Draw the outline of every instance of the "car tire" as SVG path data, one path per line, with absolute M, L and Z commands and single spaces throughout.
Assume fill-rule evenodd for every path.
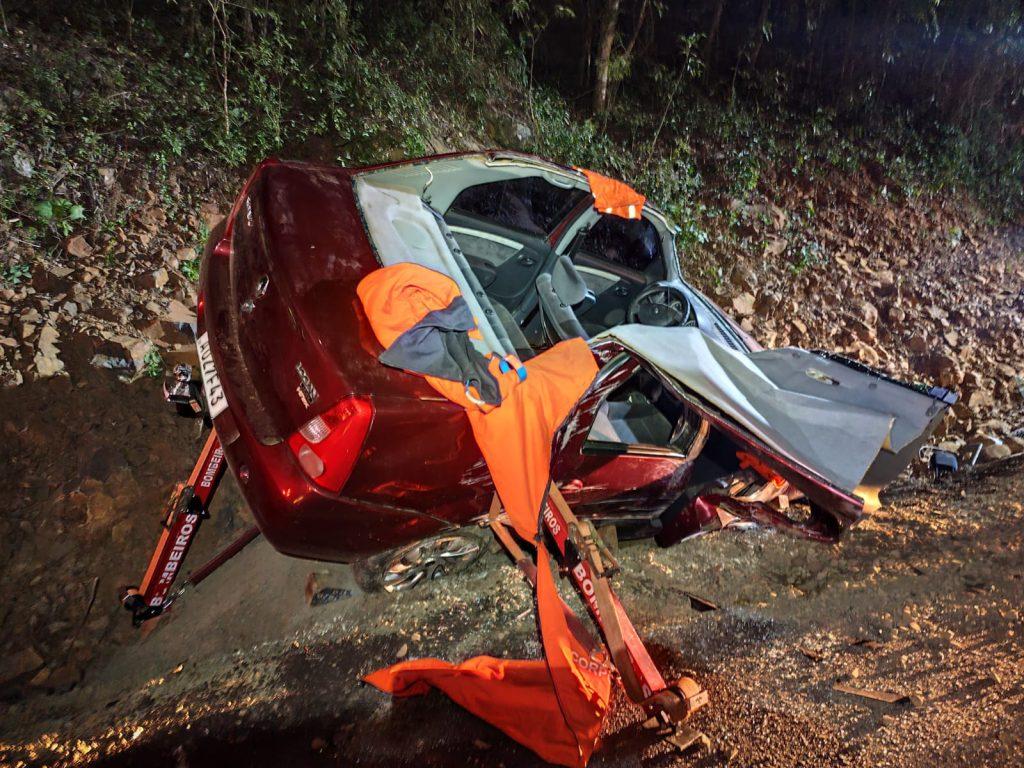
M 484 551 L 487 545 L 487 537 L 481 528 L 468 526 L 427 538 L 410 545 L 392 550 L 353 564 L 352 571 L 356 582 L 364 592 L 396 592 L 409 590 L 425 582 L 463 571 L 472 565 Z

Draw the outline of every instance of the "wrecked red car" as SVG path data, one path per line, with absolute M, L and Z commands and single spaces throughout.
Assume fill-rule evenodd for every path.
M 956 397 L 945 390 L 903 384 L 834 355 L 764 350 L 685 278 L 686 264 L 675 248 L 673 224 L 649 202 L 634 219 L 601 212 L 583 172 L 534 157 L 498 151 L 447 155 L 357 169 L 265 160 L 251 176 L 202 265 L 197 334 L 206 403 L 225 455 L 263 535 L 281 552 L 298 557 L 361 563 L 364 583 L 399 590 L 472 561 L 480 549 L 478 526 L 495 491 L 462 409 L 439 395 L 421 378 L 378 362 L 381 347 L 370 330 L 355 288 L 369 272 L 407 260 L 444 272 L 457 283 L 480 325 L 481 345 L 525 360 L 562 339 L 587 338 L 601 371 L 555 439 L 552 478 L 577 516 L 618 527 L 621 536 L 653 536 L 664 545 L 723 526 L 759 523 L 830 541 L 858 519 L 875 492 L 904 468 Z M 854 413 L 871 410 L 884 433 L 859 470 L 845 473 L 841 454 L 822 464 L 815 461 L 827 448 L 801 425 L 778 427 L 794 410 L 774 395 L 780 390 L 800 392 L 800 409 L 827 396 Z M 674 370 L 675 338 L 687 340 L 675 356 L 694 363 L 711 348 L 723 375 Z M 648 336 L 669 339 L 660 356 L 634 341 Z M 849 419 L 832 424 L 831 438 L 851 431 Z M 647 329 L 638 335 L 614 334 L 620 328 Z

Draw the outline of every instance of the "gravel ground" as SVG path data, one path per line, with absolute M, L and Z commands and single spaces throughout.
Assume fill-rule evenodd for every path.
M 621 545 L 620 594 L 660 664 L 673 673 L 693 675 L 709 689 L 712 703 L 693 720 L 712 740 L 711 751 L 683 756 L 639 728 L 640 710 L 619 700 L 592 766 L 736 765 L 741 766 L 999 766 L 1024 764 L 1022 602 L 1024 595 L 1024 476 L 1013 462 L 983 475 L 943 486 L 915 484 L 890 492 L 886 506 L 833 549 L 766 532 L 726 533 L 659 551 L 640 541 Z M 14 765 L 454 765 L 525 766 L 538 764 L 535 756 L 437 694 L 396 702 L 358 683 L 358 676 L 403 656 L 458 659 L 479 653 L 520 656 L 539 653 L 528 591 L 500 553 L 490 552 L 470 572 L 397 596 L 359 593 L 347 568 L 286 559 L 260 540 L 185 599 L 148 634 L 99 652 L 80 683 L 69 692 L 31 696 L 8 704 L 0 717 L 0 763 Z M 305 605 L 304 585 L 313 570 L 321 585 L 349 588 L 353 596 L 316 608 Z M 911 695 L 911 702 L 886 704 L 836 690 L 836 684 Z M 697 614 L 683 592 L 691 590 L 716 602 L 720 610 Z

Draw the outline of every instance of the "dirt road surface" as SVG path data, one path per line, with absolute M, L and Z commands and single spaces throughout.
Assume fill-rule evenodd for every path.
M 31 640 L 48 664 L 34 684 L 5 691 L 0 710 L 0 765 L 336 766 L 532 766 L 537 758 L 438 694 L 396 702 L 358 682 L 361 675 L 398 659 L 433 656 L 455 661 L 480 653 L 518 657 L 540 655 L 529 592 L 501 554 L 491 551 L 469 572 L 398 595 L 360 593 L 347 567 L 285 559 L 260 539 L 183 600 L 146 635 L 132 629 L 115 599 L 117 585 L 137 578 L 155 536 L 159 501 L 198 446 L 194 425 L 161 415 L 155 383 L 136 383 L 137 394 L 124 398 L 125 386 L 86 374 L 76 385 L 58 381 L 2 395 L 9 455 L 4 465 L 11 509 L 6 518 L 4 645 L 8 652 Z M 692 674 L 709 689 L 712 703 L 693 720 L 713 741 L 710 752 L 683 756 L 640 729 L 640 711 L 619 700 L 592 766 L 1003 766 L 1024 764 L 1024 503 L 1024 475 L 1013 461 L 979 477 L 939 486 L 919 480 L 889 493 L 886 505 L 834 549 L 762 531 L 726 533 L 661 551 L 640 541 L 621 545 L 620 594 L 654 653 L 669 672 Z M 116 491 L 107 525 L 87 547 L 71 535 L 107 504 L 67 497 L 61 489 L 96 474 L 104 489 L 130 484 L 125 496 L 147 503 L 124 510 Z M 230 487 L 219 499 L 193 556 L 196 564 L 248 523 L 237 494 Z M 303 590 L 313 571 L 320 585 L 350 590 L 352 595 L 320 607 L 308 607 Z M 836 690 L 836 684 L 908 695 L 911 702 L 887 704 Z M 686 591 L 715 601 L 719 610 L 701 613 L 691 609 Z M 77 528 L 46 516 L 51 508 L 89 518 Z M 69 433 L 65 420 L 90 409 L 90 429 Z

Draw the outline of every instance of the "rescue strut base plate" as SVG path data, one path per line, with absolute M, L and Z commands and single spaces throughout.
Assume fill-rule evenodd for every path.
M 692 678 L 682 677 L 674 684 L 656 692 L 642 703 L 642 708 L 652 716 L 644 723 L 645 727 L 656 730 L 670 728 L 675 724 L 684 722 L 694 713 L 709 703 L 708 693 Z

